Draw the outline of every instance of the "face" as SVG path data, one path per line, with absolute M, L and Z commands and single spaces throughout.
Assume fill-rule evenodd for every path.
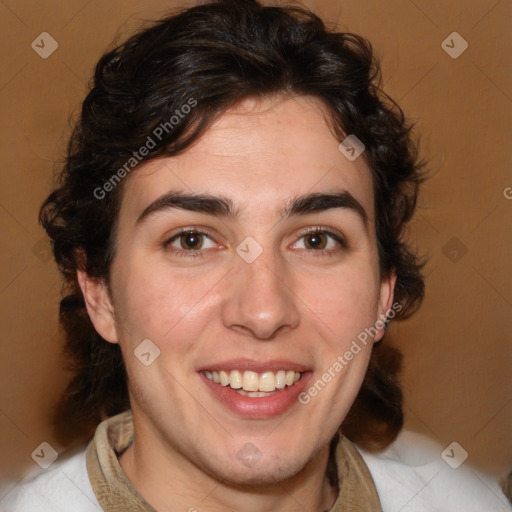
M 371 174 L 362 157 L 350 162 L 338 149 L 339 143 L 328 128 L 322 103 L 312 98 L 299 97 L 285 100 L 249 100 L 221 116 L 198 143 L 179 156 L 152 161 L 135 171 L 125 184 L 120 211 L 116 252 L 112 267 L 110 305 L 102 315 L 90 306 L 91 319 L 104 339 L 120 343 L 129 376 L 129 387 L 136 429 L 144 431 L 161 450 L 216 477 L 239 483 L 274 482 L 296 474 L 323 449 L 338 429 L 355 398 L 365 374 L 373 342 L 383 335 L 382 329 L 356 352 L 353 343 L 366 328 L 372 327 L 391 305 L 395 278 L 379 279 Z M 352 358 L 343 356 L 352 346 Z

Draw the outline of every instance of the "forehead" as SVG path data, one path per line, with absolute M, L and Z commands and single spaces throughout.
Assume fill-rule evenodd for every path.
M 222 114 L 198 141 L 185 152 L 176 156 L 150 161 L 134 171 L 124 190 L 121 213 L 130 217 L 137 217 L 147 205 L 163 194 L 173 190 L 189 193 L 205 193 L 217 196 L 230 197 L 241 213 L 254 214 L 252 207 L 259 207 L 270 214 L 282 208 L 282 204 L 290 198 L 309 193 L 348 190 L 363 206 L 373 220 L 373 191 L 371 173 L 362 156 L 351 162 L 338 149 L 339 143 L 327 124 L 328 111 L 319 100 L 308 97 L 296 97 L 286 99 L 249 99 Z

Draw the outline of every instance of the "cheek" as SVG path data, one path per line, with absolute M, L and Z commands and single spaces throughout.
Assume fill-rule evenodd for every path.
M 185 270 L 181 271 L 175 269 L 172 271 L 164 265 L 150 265 L 146 260 L 145 264 L 135 262 L 131 264 L 124 263 L 118 270 L 116 312 L 118 322 L 131 344 L 136 343 L 145 338 L 154 339 L 157 344 L 167 345 L 171 340 L 174 345 L 182 343 L 189 337 L 194 338 L 194 331 L 199 334 L 204 328 L 203 322 L 213 305 L 215 287 L 220 278 L 215 272 L 205 273 L 201 276 L 193 276 Z
M 373 268 L 361 265 L 360 267 L 354 266 L 339 270 L 311 280 L 307 278 L 303 279 L 302 291 L 298 294 L 314 314 L 318 324 L 323 324 L 329 338 L 335 343 L 345 342 L 355 337 L 366 328 L 374 324 L 377 318 L 379 291 L 379 285 L 375 280 Z

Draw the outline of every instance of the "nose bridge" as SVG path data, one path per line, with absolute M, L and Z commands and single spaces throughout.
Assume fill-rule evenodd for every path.
M 225 305 L 224 320 L 226 326 L 249 332 L 253 336 L 259 339 L 268 339 L 273 337 L 276 332 L 285 326 L 289 328 L 295 328 L 299 321 L 299 311 L 291 288 L 292 284 L 286 270 L 285 264 L 270 247 L 265 249 L 252 261 L 244 259 L 243 254 L 234 261 L 236 267 L 230 287 L 229 299 Z

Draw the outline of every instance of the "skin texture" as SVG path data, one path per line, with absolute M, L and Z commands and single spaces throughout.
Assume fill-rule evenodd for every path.
M 126 365 L 136 434 L 134 443 L 120 458 L 121 467 L 144 498 L 159 511 L 196 509 L 201 510 L 288 511 L 329 509 L 337 495 L 325 479 L 329 443 L 349 409 L 362 383 L 371 351 L 370 342 L 306 406 L 297 402 L 283 414 L 265 419 L 249 419 L 232 412 L 214 398 L 198 373 L 199 367 L 241 357 L 262 361 L 286 359 L 311 367 L 310 383 L 315 382 L 350 346 L 352 341 L 391 307 L 395 276 L 380 280 L 374 222 L 373 193 L 370 172 L 362 156 L 351 163 L 338 149 L 338 142 L 327 125 L 325 109 L 317 99 L 301 97 L 279 99 L 250 99 L 222 115 L 198 143 L 179 156 L 150 161 L 135 171 L 126 182 L 120 212 L 116 252 L 111 271 L 111 296 L 104 285 L 79 272 L 79 280 L 91 318 L 98 332 L 109 342 L 120 343 Z M 155 213 L 136 223 L 138 217 L 153 200 L 172 190 L 228 197 L 240 215 L 234 219 L 173 208 Z M 368 215 L 368 225 L 350 208 L 336 208 L 284 218 L 279 213 L 293 197 L 314 192 L 326 193 L 347 190 L 361 203 Z M 165 245 L 183 226 L 207 231 L 199 256 L 193 257 L 176 251 L 195 252 L 177 239 Z M 236 247 L 249 235 L 263 247 L 263 253 L 250 265 L 237 254 Z M 160 356 L 147 368 L 132 353 L 148 337 L 160 348 Z M 308 228 L 323 228 L 345 237 L 347 248 L 326 235 L 322 248 L 315 248 L 303 231 Z M 262 457 L 250 468 L 236 455 L 246 443 L 254 444 Z M 378 341 L 384 333 L 380 331 L 372 341 Z

